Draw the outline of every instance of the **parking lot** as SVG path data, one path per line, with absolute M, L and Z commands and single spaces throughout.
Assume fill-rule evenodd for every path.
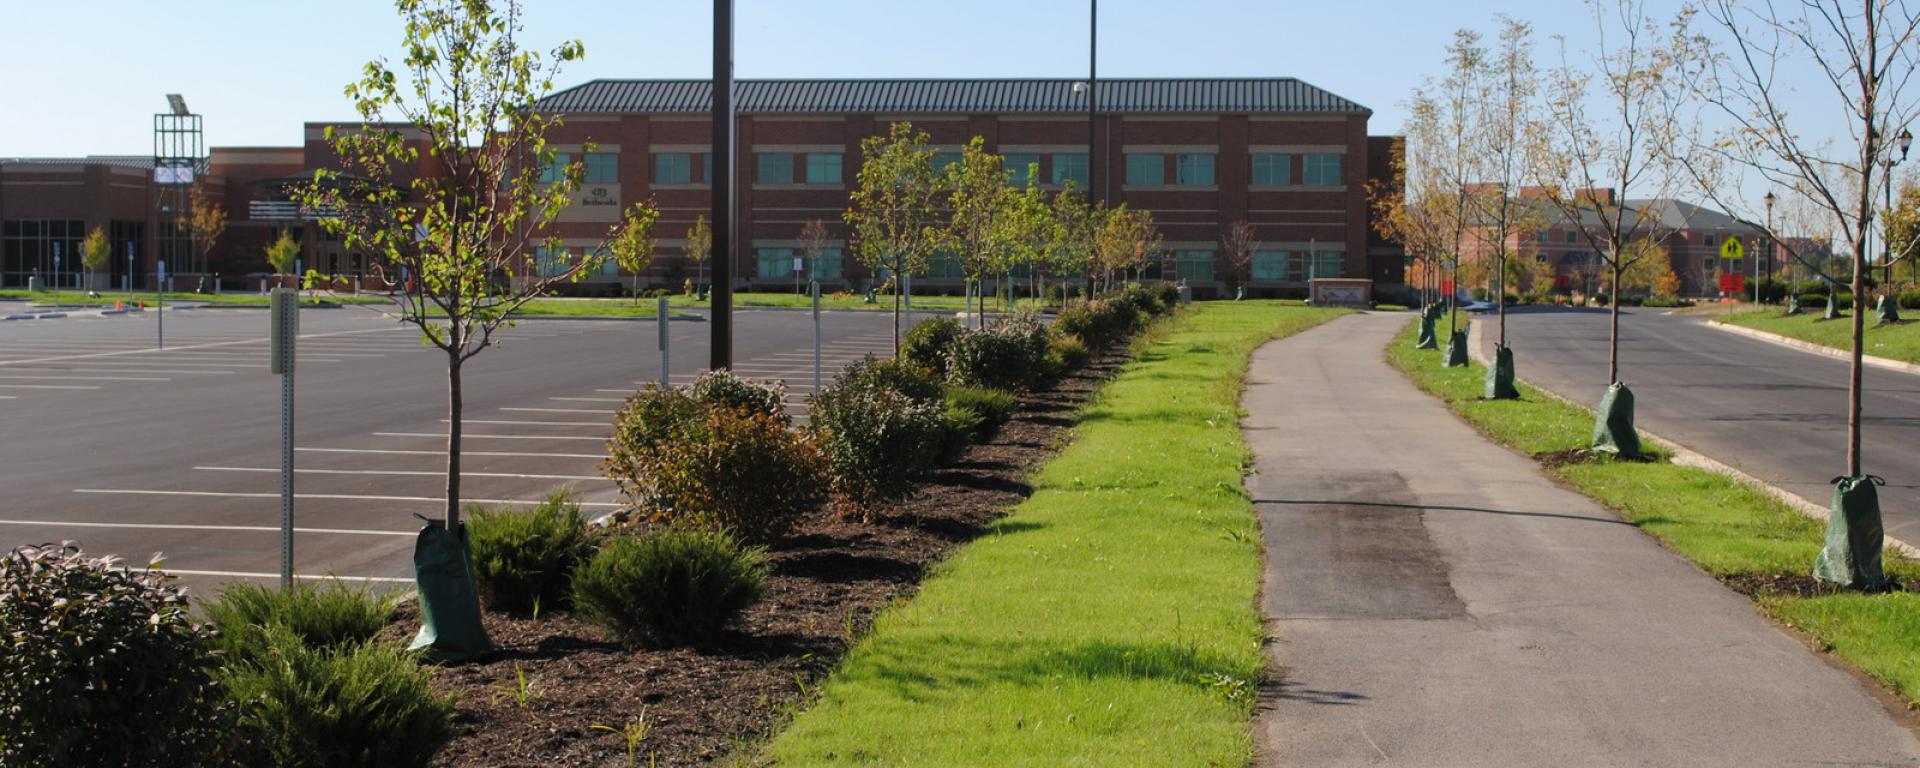
M 0 324 L 0 485 L 9 504 L 0 513 L 0 539 L 10 546 L 71 539 L 95 554 L 116 554 L 137 562 L 161 552 L 168 568 L 202 589 L 232 579 L 277 579 L 279 556 L 279 380 L 266 369 L 267 312 L 247 309 L 197 309 L 166 314 L 166 349 L 156 350 L 156 313 Z M 437 516 L 444 505 L 445 356 L 421 343 L 417 332 L 372 308 L 304 310 L 296 378 L 296 570 L 300 575 L 380 582 L 410 582 L 410 552 L 420 515 Z M 463 498 L 478 504 L 527 503 L 558 487 L 573 488 L 590 516 L 619 506 L 617 490 L 598 473 L 611 418 L 626 394 L 660 376 L 656 323 L 649 320 L 529 320 L 503 332 L 501 346 L 474 357 L 465 368 Z M 736 313 L 735 368 L 743 377 L 787 380 L 789 405 L 800 415 L 811 386 L 813 324 L 803 311 L 749 310 Z M 826 375 L 868 354 L 891 354 L 891 318 L 883 312 L 832 312 L 822 318 Z M 670 323 L 671 379 L 684 384 L 705 369 L 710 325 L 695 315 Z

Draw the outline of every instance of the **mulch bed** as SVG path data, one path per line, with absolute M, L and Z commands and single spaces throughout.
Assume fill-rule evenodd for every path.
M 598 631 L 561 612 L 530 619 L 488 614 L 484 620 L 497 650 L 484 662 L 440 667 L 433 672 L 437 689 L 456 697 L 456 736 L 434 759 L 438 766 L 619 766 L 629 764 L 624 737 L 593 726 L 620 728 L 643 715 L 649 730 L 637 753 L 638 765 L 680 766 L 706 764 L 751 746 L 782 724 L 886 604 L 912 590 L 929 566 L 974 537 L 1032 492 L 1025 478 L 1060 448 L 1081 404 L 1126 358 L 1113 351 L 1048 390 L 1022 397 L 1020 410 L 989 442 L 969 448 L 959 460 L 941 469 L 914 497 L 891 508 L 870 524 L 844 519 L 824 510 L 803 522 L 794 535 L 769 553 L 772 572 L 764 596 L 729 636 L 695 648 L 633 651 L 607 641 Z M 387 631 L 392 637 L 408 637 L 419 624 L 411 605 Z M 528 682 L 525 705 L 518 694 L 522 674 Z
M 1741 574 L 1721 577 L 1721 581 L 1734 590 L 1749 597 L 1782 597 L 1805 598 L 1828 596 L 1860 592 L 1855 590 L 1820 581 L 1807 574 Z M 1895 580 L 1890 580 L 1888 591 L 1906 591 L 1906 587 Z

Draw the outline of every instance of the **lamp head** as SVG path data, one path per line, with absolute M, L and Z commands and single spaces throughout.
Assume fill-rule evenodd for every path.
M 1911 145 L 1913 141 L 1912 133 L 1904 127 L 1897 137 L 1897 142 L 1902 154 L 1902 160 L 1906 159 Z
M 1777 197 L 1771 190 L 1764 196 L 1763 201 L 1766 209 L 1770 211 L 1777 201 Z

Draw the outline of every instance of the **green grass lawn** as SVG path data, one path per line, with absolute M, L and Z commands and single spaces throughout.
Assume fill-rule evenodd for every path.
M 1714 321 L 1743 326 L 1844 350 L 1851 349 L 1851 319 L 1822 320 L 1820 309 L 1807 310 L 1797 316 L 1788 316 L 1780 309 L 1760 309 L 1733 313 Z M 1877 319 L 1869 310 L 1866 320 L 1864 352 L 1869 355 L 1920 364 L 1920 322 L 1907 321 L 1896 325 L 1876 327 Z
M 1139 345 L 1136 358 L 1088 404 L 1070 445 L 1031 480 L 1035 493 L 982 536 L 937 568 L 913 599 L 885 612 L 822 687 L 817 702 L 768 747 L 777 765 L 1241 766 L 1250 759 L 1249 717 L 1263 668 L 1261 626 L 1254 602 L 1261 571 L 1260 537 L 1241 478 L 1249 456 L 1238 432 L 1239 393 L 1249 354 L 1259 343 L 1322 323 L 1340 313 L 1251 302 L 1211 302 L 1168 322 Z
M 1661 462 L 1601 461 L 1562 464 L 1549 470 L 1708 571 L 1720 577 L 1784 574 L 1807 576 L 1821 545 L 1825 526 L 1755 488 L 1707 470 Z M 1879 679 L 1912 701 L 1920 702 L 1920 604 L 1912 594 L 1868 595 L 1844 593 L 1808 599 L 1767 594 L 1757 601 L 1768 613 L 1807 632 L 1837 655 Z M 1522 383 L 1520 401 L 1482 401 L 1484 368 L 1478 364 L 1450 369 L 1441 367 L 1438 351 L 1413 349 L 1417 323 L 1411 323 L 1390 345 L 1386 357 L 1420 388 L 1444 400 L 1450 408 L 1493 439 L 1536 456 L 1588 445 L 1595 415 L 1589 410 L 1557 401 Z M 1906 584 L 1920 583 L 1920 564 L 1890 556 L 1886 562 L 1889 572 Z M 1595 403 L 1604 387 L 1595 381 Z M 1527 360 L 1520 358 L 1516 367 L 1524 373 Z

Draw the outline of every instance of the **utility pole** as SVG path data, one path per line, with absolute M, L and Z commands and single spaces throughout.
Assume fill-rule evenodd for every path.
M 1100 177 L 1095 170 L 1099 161 L 1097 135 L 1097 0 L 1090 0 L 1089 51 L 1089 75 L 1087 85 L 1088 127 L 1088 194 L 1090 203 L 1104 200 L 1105 196 L 1097 185 Z
M 732 302 L 735 211 L 734 167 L 736 133 L 733 85 L 733 0 L 715 0 L 713 20 L 713 63 L 711 148 L 713 178 L 709 179 L 714 225 L 712 229 L 711 254 L 714 264 L 711 309 L 711 346 L 710 369 L 727 369 L 731 367 L 732 343 L 731 306 Z

